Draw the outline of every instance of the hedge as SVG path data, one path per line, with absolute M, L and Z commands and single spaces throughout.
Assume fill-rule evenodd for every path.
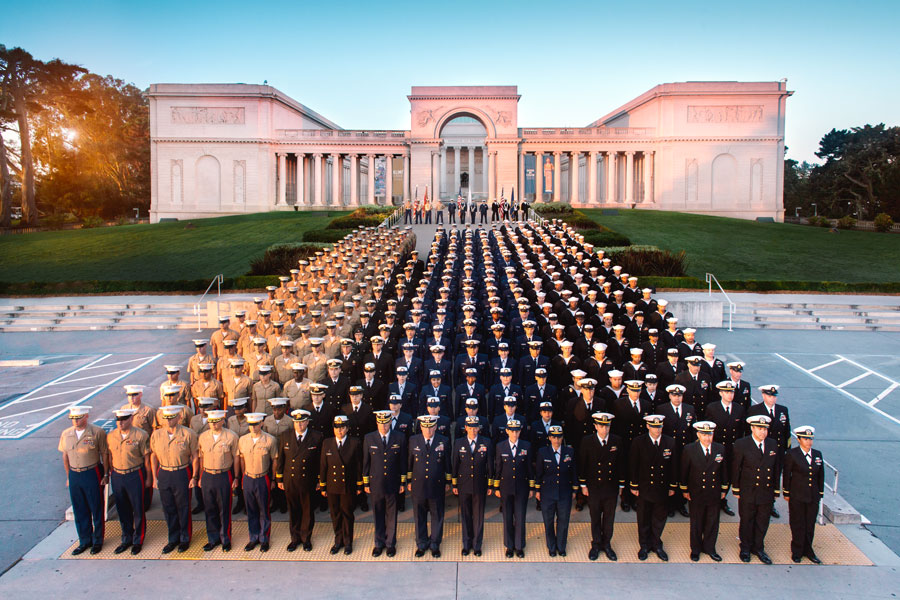
M 806 292 L 895 294 L 900 293 L 900 282 L 863 282 L 851 283 L 827 281 L 754 280 L 720 280 L 722 287 L 729 291 L 760 292 Z M 702 279 L 691 277 L 661 277 L 649 276 L 643 277 L 638 274 L 640 286 L 671 289 L 708 289 L 709 285 Z
M 323 230 L 314 230 L 308 231 L 303 234 L 303 241 L 306 242 L 332 244 L 340 241 L 349 234 L 353 233 L 354 229 L 325 229 Z

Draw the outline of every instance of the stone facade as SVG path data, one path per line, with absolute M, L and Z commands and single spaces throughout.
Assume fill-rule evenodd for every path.
M 412 87 L 410 95 L 410 130 L 346 130 L 270 86 L 239 84 L 153 84 L 150 89 L 152 198 L 150 220 L 192 218 L 277 210 L 295 210 L 396 203 L 414 196 L 449 199 L 470 194 L 476 199 L 523 196 L 530 201 L 568 201 L 577 206 L 669 210 L 747 218 L 767 217 L 782 222 L 784 134 L 786 100 L 791 94 L 784 82 L 690 82 L 659 85 L 585 127 L 519 127 L 517 116 L 519 97 L 516 86 Z

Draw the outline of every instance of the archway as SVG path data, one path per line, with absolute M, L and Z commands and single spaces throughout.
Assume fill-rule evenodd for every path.
M 453 199 L 460 191 L 465 198 L 471 192 L 472 197 L 484 197 L 487 192 L 487 157 L 485 140 L 488 136 L 488 130 L 481 117 L 471 113 L 461 112 L 449 117 L 440 127 L 439 136 L 442 141 L 440 159 L 440 197 Z

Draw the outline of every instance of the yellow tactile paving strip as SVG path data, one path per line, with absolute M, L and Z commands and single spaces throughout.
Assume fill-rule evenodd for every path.
M 456 522 L 445 522 L 441 558 L 434 559 L 429 552 L 423 558 L 415 558 L 414 525 L 409 523 L 398 524 L 397 553 L 395 557 L 372 558 L 374 524 L 357 522 L 354 533 L 356 542 L 352 556 L 330 554 L 333 537 L 330 523 L 316 523 L 313 535 L 313 550 L 307 553 L 300 548 L 293 552 L 285 551 L 289 540 L 288 523 L 282 522 L 272 523 L 271 549 L 263 554 L 258 548 L 248 552 L 242 550 L 248 539 L 247 521 L 233 521 L 232 551 L 226 553 L 220 547 L 205 553 L 201 547 L 206 543 L 205 522 L 194 520 L 192 541 L 189 549 L 182 554 L 176 550 L 165 556 L 161 551 L 167 540 L 166 527 L 164 521 L 148 521 L 145 544 L 141 553 L 135 557 L 128 551 L 116 556 L 113 551 L 119 542 L 119 524 L 116 520 L 107 523 L 105 544 L 101 553 L 94 555 L 87 552 L 74 558 L 70 553 L 77 543 L 61 555 L 62 559 L 95 559 L 250 560 L 283 561 L 287 560 L 375 562 L 380 561 L 523 562 L 550 562 L 589 563 L 587 556 L 590 546 L 590 523 L 571 523 L 569 533 L 568 556 L 551 558 L 547 553 L 542 524 L 532 523 L 527 524 L 527 545 L 524 559 L 506 559 L 503 545 L 502 524 L 486 523 L 482 557 L 461 557 L 461 525 Z M 869 566 L 873 563 L 833 525 L 817 526 L 814 546 L 823 564 Z M 685 523 L 669 523 L 664 532 L 663 541 L 671 563 L 689 563 L 689 525 Z M 636 523 L 620 523 L 615 526 L 613 546 L 621 563 L 637 563 L 638 542 Z M 775 523 L 770 526 L 766 539 L 766 550 L 775 564 L 794 564 L 790 558 L 790 531 L 788 525 Z M 739 563 L 738 523 L 721 523 L 717 548 L 725 563 Z M 714 563 L 707 555 L 701 554 L 700 563 Z M 661 562 L 655 554 L 651 554 L 646 563 Z M 602 553 L 597 562 L 609 562 Z M 750 564 L 761 564 L 754 556 Z M 812 564 L 805 558 L 801 564 Z

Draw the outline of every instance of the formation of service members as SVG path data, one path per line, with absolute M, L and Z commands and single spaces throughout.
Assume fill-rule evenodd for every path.
M 470 223 L 475 225 L 476 215 L 480 215 L 479 224 L 499 222 L 517 222 L 520 218 L 524 221 L 527 217 L 528 204 L 524 201 L 518 202 L 514 199 L 508 201 L 504 198 L 490 201 L 490 222 L 488 218 L 489 205 L 487 201 L 467 202 L 460 194 L 455 201 L 451 200 L 445 203 L 439 201 L 431 202 L 426 198 L 420 202 L 418 198 L 406 200 L 403 205 L 403 225 L 431 224 L 434 213 L 434 224 L 443 224 L 443 212 L 446 208 L 448 215 L 448 224 L 456 224 L 458 212 L 460 225 L 466 225 L 467 214 L 471 214 Z
M 789 501 L 793 559 L 819 562 L 812 548 L 815 519 L 823 490 L 824 460 L 812 447 L 813 427 L 794 428 L 800 447 L 790 448 L 791 428 L 787 408 L 777 403 L 778 385 L 761 386 L 762 403 L 753 404 L 741 361 L 722 363 L 713 344 L 699 344 L 692 329 L 680 330 L 666 303 L 562 225 L 505 224 L 485 228 L 438 228 L 426 260 L 419 259 L 410 230 L 366 229 L 301 262 L 249 310 L 223 317 L 209 340 L 198 340 L 182 381 L 180 366 L 168 365 L 158 410 L 143 402 L 143 386 L 125 386 L 128 402 L 116 413 L 117 429 L 109 434 L 87 423 L 85 407 L 73 407 L 73 425 L 60 439 L 76 514 L 81 551 L 102 545 L 102 522 L 95 508 L 110 472 L 123 535 L 118 551 L 140 552 L 152 489 L 158 489 L 170 535 L 164 552 L 188 549 L 192 491 L 200 489 L 195 514 L 205 511 L 209 549 L 231 550 L 231 516 L 246 509 L 250 535 L 246 550 L 269 550 L 272 508 L 290 514 L 290 551 L 311 549 L 315 510 L 329 511 L 335 533 L 331 553 L 353 553 L 355 509 L 372 510 L 375 522 L 374 556 L 396 554 L 398 513 L 410 502 L 415 515 L 415 556 L 440 556 L 446 494 L 458 496 L 464 555 L 482 553 L 486 498 L 493 494 L 500 498 L 506 557 L 525 556 L 525 509 L 534 496 L 544 521 L 549 556 L 566 556 L 569 514 L 588 505 L 591 521 L 590 559 L 617 559 L 612 543 L 616 510 L 636 510 L 641 561 L 651 553 L 668 560 L 661 538 L 667 519 L 677 511 L 690 518 L 691 559 L 705 552 L 715 561 L 720 511 L 734 515 L 724 498 L 731 489 L 740 515 L 740 557 L 770 563 L 763 541 L 781 489 Z

